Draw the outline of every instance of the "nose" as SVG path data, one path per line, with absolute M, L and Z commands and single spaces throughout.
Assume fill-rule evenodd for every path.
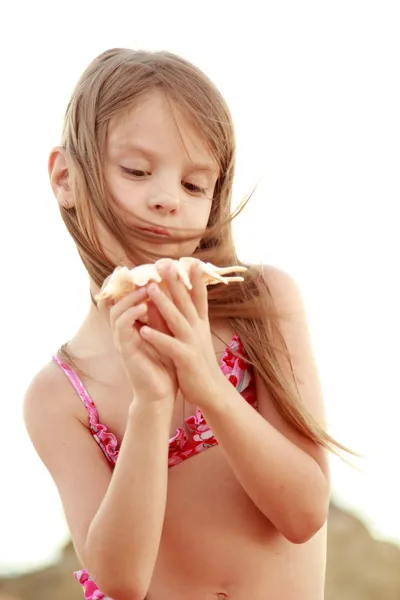
M 159 186 L 153 189 L 148 200 L 148 205 L 151 210 L 162 213 L 172 213 L 177 211 L 180 203 L 179 196 L 179 192 L 176 186 L 170 184 L 167 188 L 167 185 Z

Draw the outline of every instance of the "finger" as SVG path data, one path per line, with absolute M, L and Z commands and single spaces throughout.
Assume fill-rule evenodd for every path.
M 152 328 L 144 325 L 139 332 L 140 337 L 150 344 L 149 345 L 153 347 L 155 351 L 168 360 L 174 361 L 183 355 L 183 344 L 177 339 Z
M 129 340 L 132 336 L 133 327 L 138 319 L 146 315 L 147 311 L 147 304 L 143 303 L 132 307 L 126 310 L 123 314 L 119 316 L 114 325 L 114 330 L 120 341 L 125 341 Z
M 145 287 L 140 287 L 129 293 L 125 295 L 122 299 L 114 300 L 111 296 L 99 298 L 97 302 L 97 306 L 100 311 L 109 310 L 114 306 L 120 306 L 129 305 L 133 303 L 136 303 L 142 299 L 143 299 L 143 293 L 146 297 L 147 292 Z
M 141 328 L 137 330 L 137 334 L 140 339 L 141 346 L 143 351 L 153 360 L 160 363 L 172 373 L 170 374 L 176 375 L 176 369 L 174 363 L 170 355 L 164 356 L 156 350 L 154 346 L 150 344 L 144 336 L 140 336 Z M 150 329 L 154 329 L 150 327 Z
M 138 304 L 148 297 L 147 288 L 139 288 L 125 296 L 120 300 L 111 306 L 109 315 L 110 321 L 111 326 L 113 326 L 118 318 L 128 309 L 132 306 L 138 305 Z
M 171 334 L 170 330 L 169 330 L 165 320 L 160 313 L 156 305 L 150 300 L 148 303 L 148 310 L 147 314 L 149 326 L 160 331 L 164 333 Z
M 197 264 L 193 265 L 190 272 L 192 285 L 191 298 L 198 315 L 201 319 L 206 320 L 208 319 L 208 296 L 207 287 L 204 279 L 200 261 Z
M 164 279 L 171 297 L 173 303 L 178 309 L 190 324 L 194 325 L 195 321 L 198 317 L 196 309 L 193 303 L 188 289 L 178 276 L 177 270 L 174 265 L 173 265 L 166 270 Z
M 191 328 L 188 322 L 180 311 L 170 298 L 159 288 L 157 284 L 153 283 L 148 288 L 149 296 L 166 323 L 173 336 L 180 338 L 184 338 L 190 332 Z

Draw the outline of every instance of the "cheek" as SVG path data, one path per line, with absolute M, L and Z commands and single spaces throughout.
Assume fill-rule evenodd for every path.
M 113 167 L 105 168 L 105 178 L 107 187 L 112 197 L 124 208 L 128 210 L 132 209 L 132 183 L 126 178 L 122 177 L 117 168 Z M 137 190 L 135 190 L 135 200 L 138 197 Z
M 189 202 L 186 207 L 186 220 L 189 222 L 191 227 L 198 228 L 204 230 L 208 224 L 209 218 L 211 211 L 211 203 L 207 200 L 199 200 L 198 203 Z
M 203 232 L 206 230 L 209 222 L 211 211 L 211 202 L 209 202 L 207 208 L 204 209 L 202 215 L 202 224 L 201 224 Z
M 120 204 L 127 209 L 131 208 L 132 195 L 131 190 L 131 186 L 129 186 L 129 182 L 125 181 L 122 179 L 115 179 L 110 181 L 109 186 L 109 190 L 113 198 Z
M 188 206 L 185 212 L 185 216 L 182 220 L 182 225 L 187 227 L 190 229 L 196 229 L 200 230 L 199 239 L 189 242 L 189 245 L 194 246 L 194 250 L 202 238 L 203 234 L 207 227 L 211 210 L 211 204 L 208 202 L 203 205 L 194 205 L 192 204 Z

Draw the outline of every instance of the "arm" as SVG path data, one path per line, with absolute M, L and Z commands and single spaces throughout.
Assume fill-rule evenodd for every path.
M 202 410 L 206 420 L 223 450 L 230 465 L 239 482 L 258 508 L 288 540 L 294 543 L 303 543 L 312 537 L 322 526 L 326 520 L 329 500 L 329 486 L 326 475 L 318 463 L 309 453 L 283 434 L 245 401 L 229 382 L 224 381 L 220 388 L 215 390 L 214 406 Z
M 309 539 L 325 523 L 329 502 L 329 486 L 326 454 L 319 445 L 311 444 L 286 425 L 277 413 L 268 392 L 256 375 L 260 414 L 250 407 L 225 378 L 215 359 L 208 316 L 207 289 L 197 264 L 191 272 L 192 289 L 190 294 L 171 272 L 165 277 L 170 297 L 153 285 L 149 287 L 149 295 L 165 320 L 172 335 L 168 335 L 145 326 L 139 332 L 162 356 L 173 358 L 181 392 L 191 403 L 199 406 L 219 442 L 236 477 L 250 497 L 263 513 L 287 539 L 298 544 Z M 291 317 L 281 323 L 281 329 L 290 353 L 303 404 L 319 423 L 323 426 L 324 412 L 320 387 L 300 295 L 293 281 L 284 273 L 276 269 L 269 269 L 266 274 L 275 305 L 279 312 Z M 283 372 L 288 369 L 285 361 L 281 360 Z
M 130 407 L 127 426 L 116 466 L 110 484 L 98 510 L 90 525 L 84 547 L 84 554 L 93 565 L 92 572 L 94 580 L 103 581 L 108 596 L 118 599 L 118 595 L 112 590 L 116 583 L 126 582 L 122 589 L 127 588 L 129 600 L 132 596 L 131 590 L 139 590 L 138 598 L 142 599 L 150 584 L 159 548 L 165 512 L 167 493 L 169 428 L 171 413 L 169 407 L 160 403 L 142 402 L 135 400 Z
M 158 403 L 133 402 L 130 408 L 126 431 L 114 473 L 84 423 L 86 415 L 69 383 L 56 365 L 49 364 L 34 379 L 27 392 L 24 403 L 24 416 L 29 435 L 41 459 L 57 485 L 76 550 L 84 566 L 104 593 L 116 600 L 142 600 L 149 586 L 158 552 L 165 511 L 167 487 L 169 426 L 172 412 L 172 402 Z
M 268 393 L 260 378 L 256 375 L 256 388 L 259 405 L 259 414 L 244 401 L 240 395 L 227 380 L 222 380 L 213 393 L 213 397 L 203 412 L 207 421 L 219 442 L 238 480 L 249 496 L 261 511 L 288 540 L 295 543 L 305 542 L 317 532 L 326 521 L 330 495 L 328 462 L 326 452 L 304 438 L 287 425 L 277 412 Z M 299 292 L 291 279 L 281 271 L 270 269 L 267 274 L 269 286 L 274 297 L 276 308 L 290 312 L 292 319 L 281 324 L 282 332 L 288 347 L 304 405 L 321 425 L 325 424 L 321 389 L 307 329 L 306 320 Z M 282 362 L 283 369 L 288 367 Z

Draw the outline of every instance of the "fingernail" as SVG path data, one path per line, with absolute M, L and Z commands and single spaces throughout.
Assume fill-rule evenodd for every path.
M 141 288 L 138 291 L 139 298 L 143 298 L 147 296 L 148 294 L 147 288 L 145 287 Z

